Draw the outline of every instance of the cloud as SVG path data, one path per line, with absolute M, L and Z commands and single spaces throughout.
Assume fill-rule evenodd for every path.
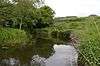
M 86 16 L 92 14 L 96 14 L 100 15 L 100 6 L 99 8 L 100 4 L 100 0 L 45 0 L 46 2 L 45 3 L 55 10 L 56 14 L 55 16 Z

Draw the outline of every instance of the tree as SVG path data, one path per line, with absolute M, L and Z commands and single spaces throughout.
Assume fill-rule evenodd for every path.
M 22 29 L 22 25 L 27 23 L 28 22 L 32 22 L 33 19 L 32 14 L 35 12 L 32 12 L 36 9 L 36 5 L 35 4 L 42 1 L 38 0 L 13 0 L 14 4 L 14 8 L 15 7 L 13 12 L 14 16 L 13 20 L 17 22 L 19 25 L 19 29 Z M 34 4 L 34 5 L 33 6 L 33 4 Z
M 42 28 L 48 26 L 53 23 L 53 19 L 54 15 L 55 12 L 48 6 L 44 5 L 46 6 L 43 6 L 37 9 L 36 12 L 34 20 L 35 18 L 35 24 L 37 28 Z
M 44 6 L 40 8 L 41 13 L 41 17 L 43 21 L 43 22 L 48 24 L 52 23 L 54 15 L 54 11 L 48 6 Z
M 10 20 L 12 11 L 13 11 L 13 4 L 8 0 L 0 0 L 0 24 L 2 25 L 6 24 L 6 22 Z
M 22 29 L 22 28 L 26 29 L 30 28 L 29 29 L 37 28 L 41 28 L 46 27 L 53 23 L 54 11 L 48 6 L 44 5 L 43 1 L 41 0 L 13 0 L 11 1 L 7 0 L 3 0 L 5 1 L 0 3 L 4 3 L 2 4 L 4 5 L 0 4 L 1 8 L 0 9 L 0 18 L 3 19 L 5 17 L 6 18 L 8 22 L 13 22 L 9 25 L 14 26 L 16 27 L 17 25 L 17 28 Z
M 13 20 L 14 21 L 19 24 L 19 29 L 22 29 L 22 24 L 26 22 L 24 22 L 25 17 L 26 19 L 29 12 L 30 8 L 32 8 L 32 4 L 29 0 L 25 1 L 27 0 L 14 0 L 14 8 L 15 6 L 13 13 L 14 17 L 12 18 Z

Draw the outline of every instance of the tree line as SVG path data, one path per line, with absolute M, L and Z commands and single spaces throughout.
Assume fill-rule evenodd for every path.
M 0 0 L 0 26 L 14 28 L 28 30 L 33 30 L 35 28 L 42 28 L 50 26 L 53 22 L 54 12 L 49 6 L 45 5 L 43 0 Z

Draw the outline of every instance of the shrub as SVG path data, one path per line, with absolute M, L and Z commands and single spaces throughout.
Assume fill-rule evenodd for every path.
M 26 43 L 28 40 L 27 36 L 25 31 L 17 29 L 9 28 L 0 28 L 0 46 L 16 46 L 24 44 L 26 44 Z

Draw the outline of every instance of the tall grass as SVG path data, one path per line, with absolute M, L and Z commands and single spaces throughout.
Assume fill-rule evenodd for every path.
M 89 66 L 100 66 L 100 52 L 99 54 L 100 50 L 100 34 L 98 25 L 100 25 L 100 24 L 99 22 L 97 26 L 97 22 L 96 22 L 94 17 L 89 18 L 91 19 L 88 19 L 87 25 L 86 23 L 84 30 L 85 28 L 84 33 L 81 34 L 82 36 L 80 40 L 82 41 L 80 41 L 79 52 L 80 50 L 79 58 L 79 62 L 80 64 L 78 65 Z
M 96 17 L 87 17 L 83 20 L 81 21 L 77 21 L 73 22 L 75 21 L 65 22 L 56 22 L 54 25 L 54 27 L 47 28 L 48 30 L 53 31 L 65 31 L 70 30 L 77 36 L 79 40 L 78 40 L 79 42 L 77 43 L 80 43 L 74 46 L 77 47 L 79 55 L 78 61 L 79 65 L 80 66 L 100 66 L 100 28 L 99 30 L 100 26 L 100 18 Z

